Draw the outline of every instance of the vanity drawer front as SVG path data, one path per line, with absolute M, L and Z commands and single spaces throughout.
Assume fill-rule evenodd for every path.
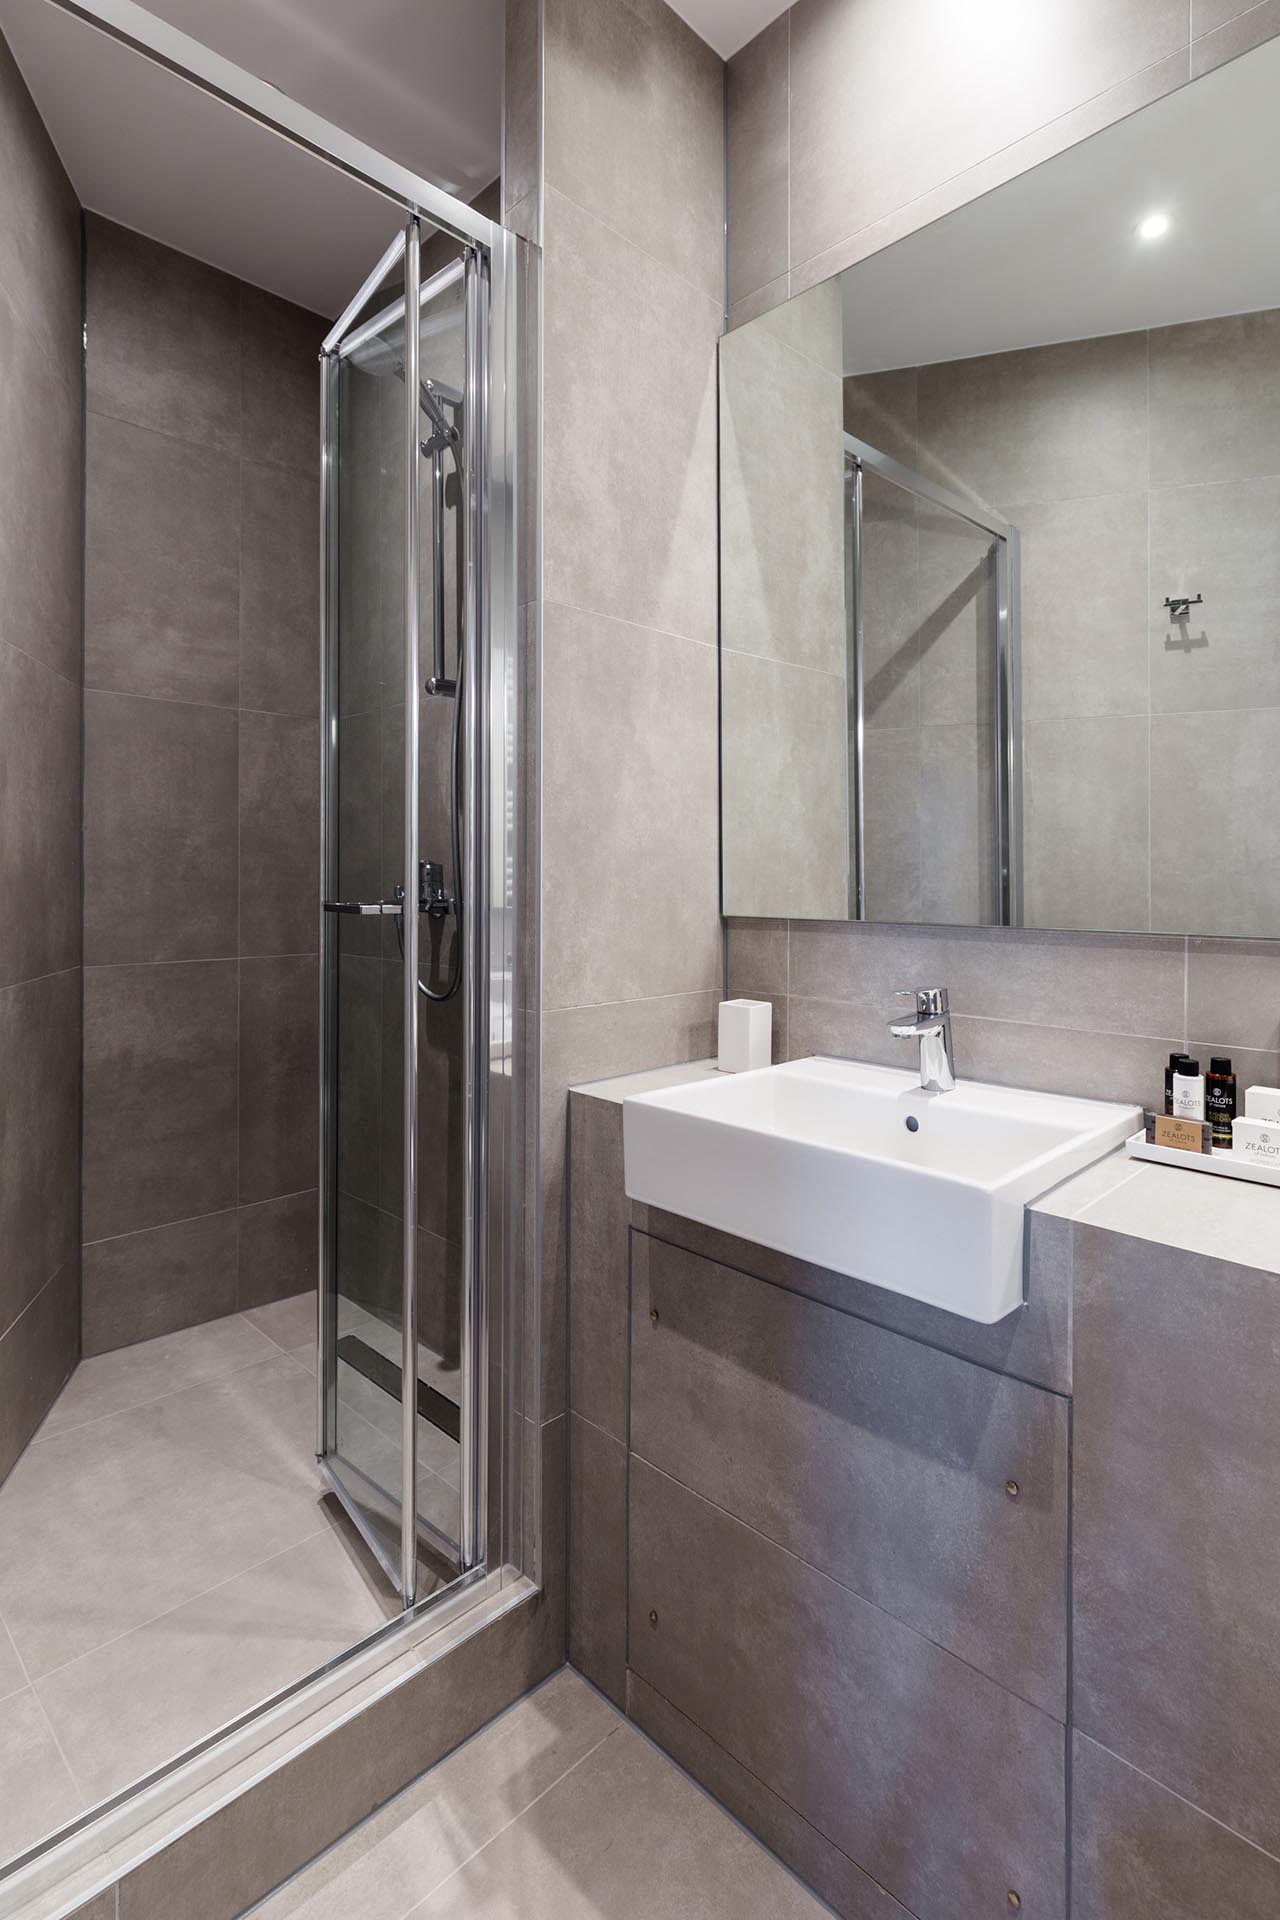
M 634 1456 L 630 1476 L 629 1662 L 631 1669 L 922 1920 L 974 1920 L 1008 1914 L 1010 1891 L 1037 1920 L 1062 1920 L 1065 1889 L 1065 1729 L 1053 1719 Z
M 1066 1708 L 1068 1403 L 1060 1398 L 639 1232 L 632 1234 L 631 1447 L 636 1454 L 1059 1720 Z

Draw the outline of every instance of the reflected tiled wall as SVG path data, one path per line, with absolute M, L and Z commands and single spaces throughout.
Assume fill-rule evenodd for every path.
M 0 499 L 0 877 L 4 900 L 0 948 L 0 1481 L 6 1475 L 79 1357 L 80 858 L 81 616 L 80 224 L 78 203 L 6 47 L 0 40 L 0 437 L 5 453 Z
M 84 1350 L 102 1351 L 295 1292 L 315 1282 L 319 657 L 318 636 L 318 317 L 94 216 L 87 216 L 83 1293 Z

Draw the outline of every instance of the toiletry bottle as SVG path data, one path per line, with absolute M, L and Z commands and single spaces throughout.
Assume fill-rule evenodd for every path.
M 1210 1063 L 1210 1070 L 1205 1079 L 1205 1118 L 1211 1122 L 1214 1148 L 1230 1149 L 1232 1145 L 1232 1129 L 1237 1110 L 1237 1084 L 1230 1057 L 1212 1057 Z
M 1203 1121 L 1205 1117 L 1205 1083 L 1197 1060 L 1184 1055 L 1173 1073 L 1173 1112 L 1176 1117 Z
M 1165 1073 L 1164 1114 L 1169 1117 L 1174 1113 L 1173 1096 L 1173 1081 L 1175 1073 L 1188 1056 L 1181 1052 L 1171 1052 Z

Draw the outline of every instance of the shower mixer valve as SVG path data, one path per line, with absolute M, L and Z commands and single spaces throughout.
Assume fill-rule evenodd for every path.
M 419 865 L 419 911 L 435 919 L 447 917 L 454 910 L 453 896 L 446 890 L 444 882 L 444 869 L 441 863 L 422 861 Z

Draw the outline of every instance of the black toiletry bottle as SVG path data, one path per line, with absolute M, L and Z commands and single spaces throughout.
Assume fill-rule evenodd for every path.
M 1237 1084 L 1230 1057 L 1212 1057 L 1210 1063 L 1210 1069 L 1205 1081 L 1205 1116 L 1212 1126 L 1212 1143 L 1214 1147 L 1230 1149 L 1232 1145 L 1232 1124 L 1237 1114 Z
M 1174 1111 L 1173 1098 L 1173 1078 L 1175 1073 L 1190 1056 L 1180 1052 L 1172 1052 L 1169 1057 L 1169 1062 L 1165 1074 L 1164 1103 L 1164 1114 L 1171 1117 Z

